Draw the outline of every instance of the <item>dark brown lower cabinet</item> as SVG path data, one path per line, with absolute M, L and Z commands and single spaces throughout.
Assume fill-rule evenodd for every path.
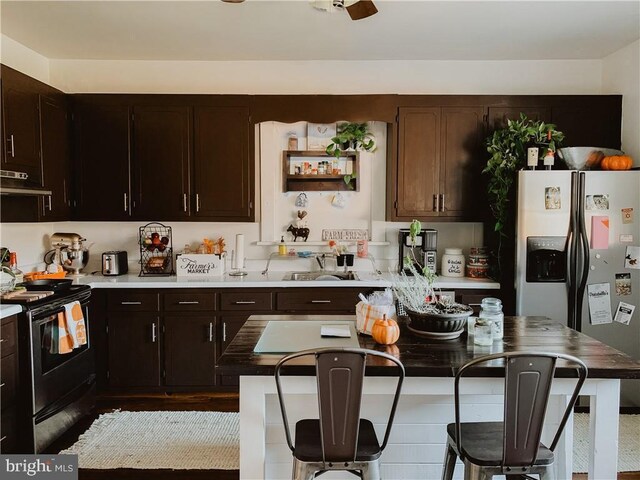
M 108 365 L 108 384 L 113 387 L 132 386 L 143 386 L 148 387 L 160 385 L 160 350 L 159 346 L 160 336 L 160 327 L 159 316 L 154 313 L 128 313 L 119 315 L 115 314 L 108 318 L 108 333 L 107 337 L 109 358 Z
M 219 328 L 218 331 L 218 353 L 217 358 L 219 358 L 229 345 L 248 318 L 250 314 L 223 314 L 218 321 Z M 218 378 L 220 386 L 235 386 L 239 385 L 239 376 L 220 375 Z
M 169 315 L 163 317 L 164 333 L 164 348 L 165 386 L 214 386 L 216 382 L 215 370 L 216 352 L 216 321 L 215 316 L 206 315 L 202 316 Z

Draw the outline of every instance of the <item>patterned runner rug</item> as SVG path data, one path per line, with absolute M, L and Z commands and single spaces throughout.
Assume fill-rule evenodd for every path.
M 618 472 L 636 472 L 640 471 L 640 415 L 620 415 L 618 451 Z M 585 413 L 576 413 L 574 416 L 574 442 L 573 469 L 575 473 L 586 473 L 588 468 L 589 426 L 589 414 Z
M 79 467 L 83 469 L 113 469 L 120 468 L 143 469 L 164 469 L 239 470 L 239 413 L 190 411 L 162 411 L 140 412 L 117 411 L 100 416 L 74 445 L 60 454 L 79 454 Z

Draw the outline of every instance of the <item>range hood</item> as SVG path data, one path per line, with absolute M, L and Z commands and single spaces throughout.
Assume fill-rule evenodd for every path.
M 23 172 L 19 172 L 4 170 L 0 170 L 0 195 L 42 196 L 52 195 L 52 191 L 40 187 L 30 186 L 27 182 L 28 175 Z

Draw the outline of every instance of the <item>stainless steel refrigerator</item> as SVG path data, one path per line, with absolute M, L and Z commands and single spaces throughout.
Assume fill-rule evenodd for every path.
M 636 359 L 640 359 L 640 262 L 640 171 L 521 171 L 518 176 L 516 262 L 516 313 L 520 315 L 541 315 L 550 317 L 624 352 Z M 621 397 L 622 404 L 640 406 L 640 381 L 623 381 Z M 623 314 L 630 311 L 625 305 L 635 306 L 628 324 L 612 321 L 621 302 L 622 311 L 618 316 L 618 320 L 627 320 Z M 607 308 L 612 310 L 608 319 Z

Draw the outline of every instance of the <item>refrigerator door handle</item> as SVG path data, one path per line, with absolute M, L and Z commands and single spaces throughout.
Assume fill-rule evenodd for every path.
M 571 201 L 569 227 L 567 236 L 566 251 L 566 279 L 568 299 L 567 304 L 567 325 L 571 328 L 575 328 L 576 300 L 576 284 L 577 240 L 576 236 L 577 224 L 577 197 L 578 199 L 577 190 L 578 181 L 577 172 L 571 172 L 571 188 L 570 195 Z
M 586 176 L 584 172 L 580 172 L 579 176 L 578 201 L 578 224 L 582 257 L 581 260 L 582 266 L 582 270 L 578 285 L 576 302 L 575 306 L 576 310 L 576 330 L 580 331 L 582 323 L 582 308 L 584 296 L 590 268 L 590 253 L 585 224 L 585 207 L 584 202 L 586 189 L 585 186 Z

